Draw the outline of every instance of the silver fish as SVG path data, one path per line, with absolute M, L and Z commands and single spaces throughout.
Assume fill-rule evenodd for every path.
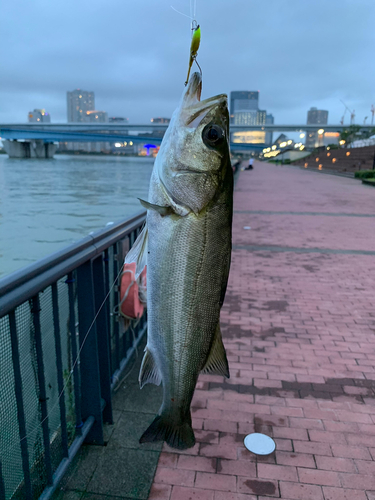
M 147 209 L 147 223 L 127 257 L 126 262 L 137 261 L 137 276 L 147 263 L 148 338 L 139 378 L 141 389 L 146 383 L 163 384 L 163 401 L 158 415 L 141 437 L 140 442 L 166 441 L 172 448 L 185 449 L 193 446 L 195 442 L 190 410 L 190 406 L 199 373 L 213 373 L 229 377 L 228 363 L 220 332 L 219 317 L 226 290 L 230 265 L 233 194 L 233 177 L 229 149 L 229 118 L 226 95 L 220 95 L 200 101 L 202 80 L 200 73 L 194 73 L 191 78 L 166 132 L 154 165 L 150 183 L 149 202 L 140 201 Z

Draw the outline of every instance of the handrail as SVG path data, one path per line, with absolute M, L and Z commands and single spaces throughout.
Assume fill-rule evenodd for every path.
M 146 213 L 145 211 L 141 211 L 129 219 L 123 221 L 119 221 L 108 227 L 97 231 L 75 243 L 64 248 L 40 260 L 1 279 L 0 280 L 0 318 L 26 300 L 32 295 L 37 293 L 77 267 L 82 263 L 98 254 L 114 242 L 121 238 L 121 233 L 126 233 L 135 229 L 144 218 Z
M 5 389 L 2 393 L 0 423 L 0 434 L 6 436 L 7 446 L 2 446 L 0 461 L 0 500 L 16 498 L 32 500 L 39 496 L 44 500 L 49 500 L 82 442 L 104 444 L 103 423 L 113 423 L 112 408 L 112 392 L 147 329 L 146 314 L 132 323 L 124 320 L 116 312 L 121 299 L 118 278 L 121 273 L 125 254 L 133 245 L 145 221 L 147 211 L 142 211 L 125 220 L 118 221 L 0 280 L 0 346 L 2 365 L 1 383 Z M 13 415 L 12 425 L 9 424 L 9 415 Z

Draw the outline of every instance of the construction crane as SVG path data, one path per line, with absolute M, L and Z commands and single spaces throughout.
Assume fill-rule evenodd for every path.
M 373 125 L 374 117 L 375 109 L 374 105 L 371 105 L 371 110 L 372 116 L 371 125 Z
M 344 115 L 343 116 L 341 120 L 341 124 L 343 125 L 345 114 L 346 110 L 348 110 L 350 114 L 350 125 L 354 124 L 355 120 L 355 110 L 351 111 L 345 103 L 340 99 L 340 100 L 345 107 Z

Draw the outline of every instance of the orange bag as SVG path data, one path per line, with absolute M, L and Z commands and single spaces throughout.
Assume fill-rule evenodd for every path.
M 132 319 L 137 319 L 141 317 L 144 311 L 145 305 L 144 301 L 141 300 L 140 295 L 140 289 L 144 298 L 147 284 L 147 265 L 139 276 L 138 280 L 135 280 L 136 262 L 125 263 L 123 269 L 120 286 L 120 311 L 123 316 Z

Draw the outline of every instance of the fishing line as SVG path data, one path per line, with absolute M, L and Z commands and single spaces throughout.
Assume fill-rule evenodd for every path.
M 117 276 L 114 280 L 107 294 L 97 312 L 89 328 L 85 335 L 82 343 L 79 349 L 75 360 L 70 371 L 69 376 L 64 385 L 56 401 L 44 419 L 41 420 L 35 427 L 28 431 L 26 435 L 18 441 L 12 446 L 3 451 L 5 452 L 9 452 L 16 446 L 26 439 L 33 433 L 39 430 L 40 426 L 48 419 L 59 403 L 60 400 L 72 377 L 75 368 L 79 360 L 80 355 L 90 332 L 98 316 L 104 305 L 111 293 L 118 279 L 123 271 L 122 266 L 121 269 Z M 71 332 L 71 336 L 75 334 L 75 332 Z
M 193 18 L 192 17 L 181 12 L 176 9 L 171 5 L 170 7 L 176 12 L 179 14 L 180 14 L 188 18 L 192 21 L 193 21 Z

